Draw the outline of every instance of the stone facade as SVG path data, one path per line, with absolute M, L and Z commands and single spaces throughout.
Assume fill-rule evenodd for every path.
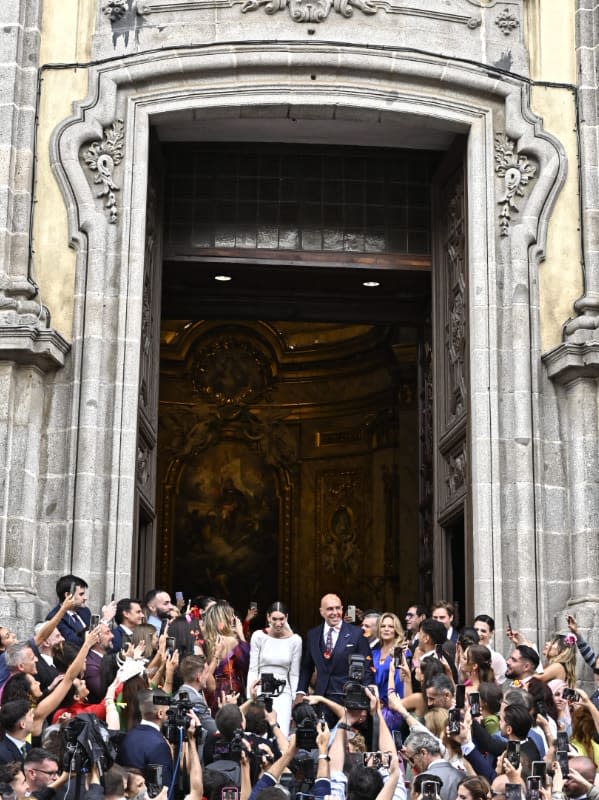
M 472 535 L 473 610 L 511 619 L 536 640 L 561 627 L 564 608 L 574 609 L 586 628 L 593 626 L 599 574 L 597 368 L 598 272 L 596 172 L 597 79 L 593 65 L 599 12 L 589 0 L 568 1 L 557 11 L 550 0 L 319 0 L 318 4 L 299 0 L 98 0 L 89 17 L 80 9 L 79 24 L 57 35 L 56 4 L 44 3 L 44 18 L 33 0 L 10 0 L 2 6 L 4 73 L 2 102 L 13 116 L 0 132 L 3 262 L 0 266 L 0 337 L 2 490 L 0 600 L 5 616 L 31 622 L 57 575 L 69 569 L 89 577 L 94 597 L 128 594 L 133 535 L 149 141 L 152 126 L 185 137 L 206 126 L 226 139 L 251 131 L 257 139 L 306 137 L 332 143 L 410 142 L 425 134 L 439 142 L 460 132 L 467 137 L 467 289 L 469 446 L 451 461 L 452 474 L 468 475 Z M 558 33 L 566 55 L 552 56 L 552 44 Z M 578 195 L 576 133 L 580 139 L 581 182 Z

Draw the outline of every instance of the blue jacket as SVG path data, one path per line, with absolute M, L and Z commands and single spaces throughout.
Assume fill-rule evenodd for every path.
M 156 728 L 151 725 L 140 723 L 127 733 L 118 748 L 117 763 L 125 767 L 130 766 L 135 767 L 145 772 L 146 767 L 150 764 L 157 764 L 162 765 L 162 786 L 169 786 L 172 778 L 173 770 L 173 763 L 170 748 L 165 738 Z
M 297 691 L 307 692 L 309 683 L 315 668 L 317 676 L 314 692 L 337 702 L 342 702 L 343 688 L 348 679 L 349 656 L 359 654 L 367 658 L 367 668 L 363 684 L 367 685 L 373 682 L 371 651 L 367 640 L 359 627 L 343 622 L 341 626 L 331 658 L 324 659 L 323 624 L 308 631 L 304 645 Z

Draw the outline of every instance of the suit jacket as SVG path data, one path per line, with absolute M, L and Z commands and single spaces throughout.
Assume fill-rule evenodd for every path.
M 123 766 L 133 766 L 145 772 L 146 768 L 149 764 L 162 764 L 162 786 L 169 786 L 172 778 L 173 766 L 171 752 L 164 736 L 153 726 L 141 723 L 130 730 L 123 739 L 118 748 L 117 763 Z
M 20 749 L 9 739 L 3 736 L 0 740 L 0 764 L 5 764 L 15 762 L 23 763 L 24 759 L 24 755 Z
M 84 623 L 85 627 L 81 628 L 73 618 L 66 612 L 58 625 L 58 629 L 66 641 L 70 642 L 76 646 L 81 647 L 85 634 L 85 630 L 89 628 L 91 619 L 91 611 L 86 607 L 80 607 L 76 612 Z M 50 619 L 56 614 L 60 607 L 58 604 L 47 615 L 46 620 Z
M 127 643 L 131 641 L 131 635 L 126 632 L 120 625 L 113 628 L 113 634 L 112 649 L 113 653 L 118 653 Z
M 348 679 L 349 656 L 359 654 L 367 657 L 367 666 L 364 685 L 372 682 L 372 673 L 370 668 L 372 663 L 370 647 L 360 628 L 343 622 L 340 629 L 332 655 L 330 659 L 324 659 L 324 623 L 308 631 L 303 650 L 298 686 L 298 691 L 307 692 L 310 680 L 315 668 L 317 676 L 316 680 L 315 693 L 326 697 L 337 702 L 342 702 L 343 688 Z

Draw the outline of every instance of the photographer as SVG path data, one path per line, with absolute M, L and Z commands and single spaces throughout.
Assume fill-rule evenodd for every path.
M 326 722 L 319 722 L 316 740 L 318 751 L 318 764 L 315 779 L 312 787 L 311 794 L 314 798 L 322 798 L 331 793 L 330 770 L 330 758 L 327 751 L 328 747 L 330 732 Z M 260 792 L 274 786 L 278 783 L 283 772 L 289 765 L 297 752 L 296 737 L 292 735 L 289 741 L 289 746 L 283 754 L 272 766 L 268 771 L 263 774 L 253 787 L 248 800 L 260 800 Z M 246 800 L 243 796 L 240 800 Z
M 127 733 L 120 744 L 116 761 L 123 766 L 134 766 L 145 772 L 148 764 L 156 764 L 162 766 L 162 785 L 168 787 L 171 783 L 173 772 L 173 761 L 170 748 L 161 732 L 161 726 L 167 715 L 168 706 L 154 704 L 154 696 L 166 697 L 165 693 L 158 690 L 152 691 L 148 690 L 140 693 L 140 708 L 142 716 L 142 721 Z

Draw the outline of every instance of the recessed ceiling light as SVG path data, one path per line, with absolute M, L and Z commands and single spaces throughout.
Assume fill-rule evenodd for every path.
M 225 282 L 232 280 L 231 276 L 227 275 L 218 275 L 214 276 L 214 279 L 218 281 Z
M 366 281 L 361 284 L 365 287 L 371 288 L 380 286 L 380 282 L 376 281 Z

